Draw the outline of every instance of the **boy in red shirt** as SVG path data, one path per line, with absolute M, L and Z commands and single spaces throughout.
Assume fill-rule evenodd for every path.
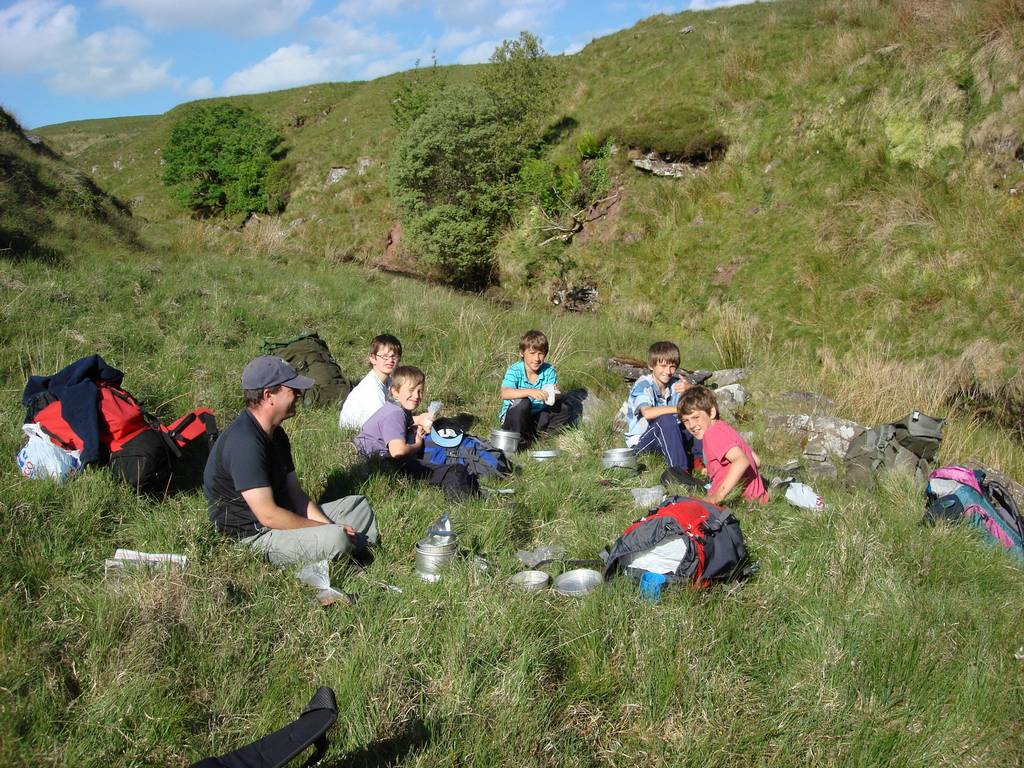
M 720 420 L 716 399 L 712 391 L 703 386 L 694 386 L 681 394 L 677 409 L 683 424 L 696 439 L 702 441 L 705 467 L 711 480 L 711 488 L 706 497 L 708 501 L 719 505 L 737 486 L 742 487 L 742 499 L 763 504 L 768 503 L 769 495 L 759 474 L 760 460 L 742 437 L 732 426 Z

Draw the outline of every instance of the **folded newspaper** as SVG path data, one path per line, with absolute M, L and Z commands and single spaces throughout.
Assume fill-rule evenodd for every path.
M 105 575 L 112 570 L 137 569 L 146 568 L 152 571 L 159 568 L 178 569 L 184 569 L 187 563 L 187 557 L 183 555 L 163 553 L 149 553 L 126 549 L 118 548 L 115 552 L 113 557 L 105 560 L 104 565 Z

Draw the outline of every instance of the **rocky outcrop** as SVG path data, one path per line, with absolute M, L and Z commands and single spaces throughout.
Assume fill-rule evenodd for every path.
M 807 446 L 816 443 L 815 452 L 844 457 L 851 441 L 866 428 L 855 422 L 831 416 L 766 412 L 767 424 L 769 428 L 800 436 L 805 439 Z

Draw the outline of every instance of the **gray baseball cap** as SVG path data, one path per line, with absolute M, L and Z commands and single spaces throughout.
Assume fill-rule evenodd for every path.
M 307 390 L 316 383 L 313 379 L 298 374 L 292 366 L 280 357 L 272 356 L 261 356 L 255 358 L 246 365 L 242 372 L 241 381 L 243 390 L 260 390 L 282 385 L 298 390 Z

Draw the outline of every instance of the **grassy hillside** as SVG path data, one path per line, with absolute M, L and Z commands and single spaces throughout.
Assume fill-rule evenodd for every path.
M 120 201 L 99 189 L 90 177 L 65 162 L 37 137 L 29 138 L 13 118 L 0 108 L 0 259 L 40 259 L 58 261 L 82 247 L 130 246 L 136 243 L 136 231 L 127 208 Z
M 540 250 L 526 215 L 522 229 L 509 233 L 499 253 L 504 293 L 544 301 L 560 273 L 575 283 L 594 282 L 606 311 L 626 312 L 640 320 L 696 317 L 710 301 L 734 305 L 772 328 L 776 337 L 844 349 L 866 337 L 891 345 L 898 354 L 956 353 L 979 335 L 1000 343 L 1019 336 L 1021 205 L 1015 192 L 1024 174 L 1015 155 L 1021 146 L 1019 83 L 1022 19 L 1016 4 L 994 0 L 952 4 L 851 2 L 782 2 L 650 18 L 635 27 L 595 41 L 580 53 L 558 61 L 564 90 L 552 122 L 568 127 L 546 151 L 551 156 L 569 156 L 583 132 L 635 134 L 628 126 L 685 124 L 696 108 L 728 139 L 725 156 L 688 180 L 653 178 L 633 168 L 622 145 L 612 167 L 623 198 L 611 215 L 567 248 L 554 243 Z M 296 193 L 278 228 L 302 218 L 286 235 L 291 245 L 328 260 L 377 261 L 394 218 L 382 170 L 394 134 L 388 102 L 398 81 L 396 76 L 367 83 L 316 86 L 239 99 L 270 115 L 285 132 L 299 172 Z M 40 133 L 147 218 L 174 215 L 158 182 L 160 148 L 176 110 L 160 118 L 71 124 L 43 129 Z M 330 166 L 354 167 L 360 156 L 375 161 L 364 176 L 352 172 L 336 185 L 325 184 Z M 472 70 L 448 68 L 449 78 L 472 77 Z M 657 150 L 658 130 L 647 130 L 645 141 Z

